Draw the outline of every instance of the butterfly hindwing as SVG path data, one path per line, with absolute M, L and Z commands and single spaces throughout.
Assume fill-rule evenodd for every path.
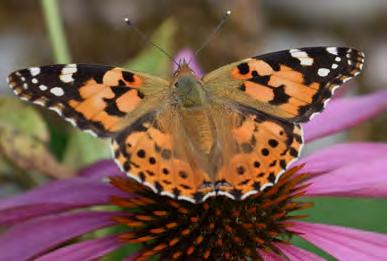
M 234 199 L 243 199 L 250 195 L 276 183 L 287 166 L 299 156 L 302 145 L 302 131 L 299 125 L 282 120 L 262 113 L 258 113 L 248 108 L 226 108 L 220 104 L 214 105 L 195 116 L 207 119 L 202 121 L 193 115 L 187 119 L 179 113 L 171 109 L 151 113 L 140 118 L 133 124 L 118 134 L 113 140 L 113 152 L 118 165 L 131 177 L 153 189 L 157 193 L 194 202 L 200 202 L 213 195 L 225 195 Z M 189 130 L 196 129 L 207 130 L 207 122 L 214 134 L 204 141 L 203 136 L 195 136 Z M 194 146 L 200 144 L 204 146 Z
M 125 173 L 139 182 L 149 187 L 157 193 L 170 196 L 179 199 L 183 199 L 195 202 L 199 196 L 198 191 L 202 188 L 208 192 L 212 189 L 206 189 L 204 184 L 209 183 L 209 177 L 198 163 L 196 154 L 189 152 L 187 148 L 189 141 L 181 139 L 182 128 L 178 128 L 179 125 L 173 111 L 167 109 L 161 112 L 155 112 L 145 115 L 117 135 L 113 140 L 113 151 L 115 159 L 117 163 Z
M 218 168 L 217 178 L 216 182 L 217 186 L 218 194 L 223 194 L 236 199 L 243 199 L 250 195 L 263 190 L 263 189 L 276 183 L 288 165 L 298 158 L 300 154 L 303 142 L 302 137 L 302 128 L 297 124 L 291 123 L 262 113 L 258 113 L 248 108 L 240 107 L 238 112 L 229 112 L 227 117 L 230 127 L 225 139 L 217 142 L 226 145 L 220 149 L 223 159 Z
M 102 137 L 109 136 L 125 127 L 125 118 L 128 113 L 132 113 L 140 109 L 140 105 L 144 104 L 143 100 L 159 91 L 160 93 L 168 88 L 168 83 L 156 77 L 132 72 L 126 71 L 121 68 L 108 66 L 80 64 L 59 64 L 40 67 L 33 67 L 17 71 L 11 74 L 8 78 L 9 84 L 15 93 L 23 99 L 48 108 L 55 111 L 73 124 L 82 129 Z
M 271 53 L 247 59 L 222 67 L 206 75 L 203 80 L 208 90 L 225 99 L 233 102 L 237 102 L 263 112 L 294 122 L 307 122 L 314 113 L 321 112 L 337 87 L 359 73 L 364 63 L 364 54 L 356 49 L 335 47 L 314 47 L 288 50 Z

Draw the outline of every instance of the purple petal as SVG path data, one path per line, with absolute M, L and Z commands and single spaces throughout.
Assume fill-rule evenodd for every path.
M 387 155 L 387 144 L 381 143 L 362 143 L 349 143 L 333 145 L 318 151 L 314 153 L 303 158 L 295 163 L 294 165 L 305 164 L 304 169 L 303 167 L 302 172 L 309 173 L 316 175 L 328 172 L 347 165 L 361 161 L 365 161 L 372 158 L 377 157 L 381 155 Z
M 27 221 L 16 225 L 12 227 L 0 236 L 0 260 L 23 260 L 30 259 L 68 240 L 94 230 L 113 225 L 115 224 L 111 217 L 118 214 L 114 212 L 83 212 L 81 213 L 76 213 L 47 216 Z
M 318 138 L 332 134 L 354 126 L 370 118 L 387 109 L 387 91 L 381 91 L 373 94 L 350 98 L 335 99 L 327 106 L 326 110 L 304 125 L 305 140 L 309 142 Z
M 315 254 L 290 244 L 280 243 L 278 243 L 274 245 L 284 253 L 288 259 L 292 261 L 324 261 L 324 259 L 316 255 Z M 282 261 L 285 259 L 284 258 L 272 252 L 260 251 L 259 252 L 265 261 Z
M 95 178 L 81 177 L 66 180 L 51 182 L 41 187 L 21 195 L 1 200 L 0 203 L 0 224 L 8 224 L 25 219 L 47 214 L 54 213 L 70 209 L 95 205 L 103 205 L 109 203 L 110 196 L 117 195 L 128 196 L 128 194 L 120 191 L 105 181 Z
M 377 233 L 342 227 L 330 225 L 306 223 L 302 222 L 294 222 L 293 231 L 300 233 L 300 237 L 310 242 L 339 260 L 386 260 L 387 254 L 387 235 Z
M 261 255 L 263 260 L 266 261 L 283 261 L 284 259 L 276 254 L 272 252 L 270 252 L 259 250 L 259 254 Z
M 307 188 L 306 195 L 311 196 L 328 196 L 361 197 L 380 197 L 384 198 L 387 197 L 387 182 L 386 169 L 387 155 L 385 154 L 376 158 L 359 161 L 355 163 L 341 167 L 323 175 L 316 176 L 310 180 L 311 185 Z
M 191 49 L 186 48 L 181 50 L 180 50 L 175 57 L 175 61 L 177 61 L 180 65 L 181 61 L 184 61 L 189 62 L 189 65 L 190 67 L 198 77 L 202 77 L 203 76 L 203 72 L 201 68 L 198 63 L 195 55 Z M 173 71 L 176 71 L 178 67 L 177 66 L 176 64 L 173 64 Z
M 112 236 L 108 237 L 89 240 L 78 243 L 73 244 L 66 246 L 42 256 L 36 259 L 36 261 L 50 261 L 54 260 L 61 261 L 61 260 L 66 261 L 91 260 L 95 260 L 116 249 L 122 246 L 122 242 L 118 241 L 116 236 Z
M 324 259 L 316 255 L 315 254 L 290 244 L 278 243 L 276 245 L 290 260 L 295 261 L 324 261 Z
M 117 165 L 114 161 L 110 159 L 105 159 L 107 160 L 101 160 L 95 163 L 83 168 L 78 172 L 78 176 L 84 176 L 96 178 L 100 178 L 101 179 L 105 177 L 111 176 L 126 175 L 122 172 L 121 172 Z

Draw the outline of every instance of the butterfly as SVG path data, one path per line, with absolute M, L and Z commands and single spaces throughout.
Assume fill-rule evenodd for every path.
M 62 64 L 34 67 L 16 71 L 8 77 L 9 85 L 20 98 L 51 109 L 79 128 L 96 136 L 110 138 L 115 161 L 128 176 L 149 187 L 156 193 L 197 203 L 206 200 L 209 196 L 223 195 L 236 200 L 241 200 L 276 183 L 288 166 L 299 157 L 303 143 L 303 135 L 301 123 L 309 121 L 315 114 L 321 112 L 337 87 L 361 72 L 364 61 L 364 53 L 351 48 L 337 47 L 312 47 L 275 52 L 246 59 L 223 66 L 200 78 L 191 70 L 188 63 L 183 60 L 169 81 L 145 73 L 130 71 L 117 67 L 82 64 Z

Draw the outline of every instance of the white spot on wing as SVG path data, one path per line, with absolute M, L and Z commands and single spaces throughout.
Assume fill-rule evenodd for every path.
M 54 111 L 60 115 L 62 115 L 62 110 L 60 108 L 53 106 L 54 107 L 49 107 L 50 110 Z
M 61 74 L 60 76 L 60 80 L 65 83 L 69 83 L 74 81 L 73 76 L 72 78 L 72 74 Z
M 318 71 L 318 75 L 322 77 L 325 77 L 329 74 L 330 70 L 326 68 L 319 68 Z
M 77 73 L 77 65 L 75 64 L 68 64 L 63 68 L 61 72 L 60 79 L 63 82 L 68 83 L 74 81 L 74 78 L 72 76 L 76 71 Z
M 38 82 L 39 81 L 35 78 L 32 78 L 31 82 L 32 80 L 32 83 L 37 84 Z
M 97 137 L 97 134 L 91 130 L 87 129 L 83 130 L 84 132 L 89 134 L 93 136 L 93 137 Z
M 340 62 L 341 61 L 341 57 L 336 57 L 335 60 L 336 62 Z
M 337 69 L 338 68 L 338 64 L 332 64 L 331 68 L 333 69 Z
M 313 58 L 309 57 L 307 53 L 303 51 L 296 49 L 292 49 L 288 52 L 290 52 L 291 56 L 299 60 L 301 65 L 308 66 L 314 65 L 313 64 L 314 61 Z
M 338 55 L 338 51 L 336 47 L 330 47 L 326 48 L 327 52 L 332 53 L 330 54 Z
M 41 106 L 45 106 L 45 102 L 42 100 L 35 100 L 37 101 L 32 102 Z
M 49 88 L 45 85 L 39 85 L 39 89 L 42 91 L 45 91 Z
M 68 121 L 71 125 L 76 127 L 77 125 L 74 119 L 72 118 L 65 118 L 67 122 Z
M 60 87 L 55 87 L 51 89 L 50 88 L 50 92 L 56 96 L 60 96 L 64 95 L 64 92 L 62 88 Z
M 39 67 L 32 67 L 30 68 L 29 69 L 30 73 L 32 76 L 36 76 L 36 75 L 40 74 L 41 70 Z

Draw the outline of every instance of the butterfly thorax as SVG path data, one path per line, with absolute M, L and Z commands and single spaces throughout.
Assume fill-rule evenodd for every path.
M 184 62 L 175 73 L 171 86 L 174 98 L 179 105 L 186 108 L 190 108 L 204 105 L 207 99 L 206 94 L 201 81 L 192 71 L 189 66 Z

